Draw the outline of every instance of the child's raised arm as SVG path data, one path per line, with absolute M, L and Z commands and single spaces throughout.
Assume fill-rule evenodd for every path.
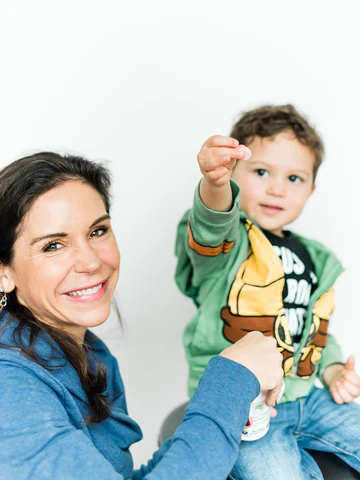
M 209 138 L 203 145 L 197 157 L 200 169 L 204 177 L 203 178 L 200 187 L 200 195 L 203 202 L 208 208 L 218 211 L 229 211 L 233 202 L 230 184 L 230 179 L 237 160 L 249 160 L 251 156 L 251 150 L 243 145 L 239 145 L 239 143 L 235 138 L 217 135 Z

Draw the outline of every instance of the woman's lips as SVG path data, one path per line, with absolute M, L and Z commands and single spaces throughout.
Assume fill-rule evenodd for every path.
M 260 204 L 261 209 L 266 213 L 270 215 L 275 215 L 283 211 L 284 209 L 281 207 L 276 205 L 264 204 Z
M 104 295 L 106 291 L 109 282 L 109 278 L 103 282 L 87 288 L 79 290 L 74 290 L 70 292 L 64 294 L 68 300 L 75 302 L 88 303 L 96 301 L 101 299 Z

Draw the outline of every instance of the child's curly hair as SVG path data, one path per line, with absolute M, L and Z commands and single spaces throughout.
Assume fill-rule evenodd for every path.
M 292 104 L 277 106 L 265 105 L 244 113 L 233 127 L 230 135 L 242 144 L 246 145 L 250 143 L 255 136 L 264 137 L 272 137 L 281 132 L 286 131 L 292 131 L 298 141 L 307 146 L 315 156 L 313 176 L 315 181 L 316 174 L 323 160 L 324 154 L 324 146 L 320 137 L 313 127 L 311 127 L 306 119 L 295 109 Z

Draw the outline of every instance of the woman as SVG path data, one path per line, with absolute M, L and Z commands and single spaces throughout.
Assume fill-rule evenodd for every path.
M 172 440 L 166 442 L 149 463 L 138 471 L 134 471 L 129 447 L 141 438 L 141 428 L 128 416 L 122 382 L 116 361 L 103 343 L 87 329 L 107 320 L 119 272 L 120 256 L 111 226 L 109 193 L 110 175 L 104 166 L 76 157 L 44 152 L 15 161 L 0 172 L 0 361 L 1 475 L 7 479 L 143 479 L 226 479 L 236 459 L 241 430 L 246 422 L 250 403 L 259 393 L 259 382 L 262 389 L 269 390 L 267 404 L 272 405 L 278 393 L 282 379 L 281 356 L 276 350 L 274 341 L 257 333 L 251 334 L 210 361 L 198 389 L 187 410 L 184 420 Z

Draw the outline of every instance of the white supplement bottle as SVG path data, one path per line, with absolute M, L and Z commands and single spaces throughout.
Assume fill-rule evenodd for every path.
M 268 432 L 270 425 L 270 415 L 271 407 L 268 407 L 265 403 L 266 396 L 267 392 L 262 390 L 260 393 L 254 400 L 250 405 L 249 417 L 252 419 L 252 424 L 248 427 L 243 429 L 241 437 L 242 441 L 253 441 L 261 438 Z M 285 387 L 284 381 L 281 390 L 277 400 L 279 400 L 283 394 Z

